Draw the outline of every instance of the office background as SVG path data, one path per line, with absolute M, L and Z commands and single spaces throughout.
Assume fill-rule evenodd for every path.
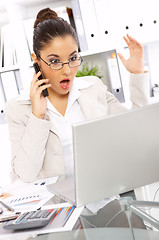
M 32 39 L 33 23 L 37 13 L 41 9 L 45 7 L 49 7 L 57 11 L 59 15 L 68 21 L 72 24 L 72 14 L 69 18 L 68 12 L 72 8 L 73 18 L 79 41 L 80 47 L 80 53 L 84 60 L 84 64 L 87 63 L 89 67 L 97 66 L 102 76 L 102 81 L 107 85 L 109 90 L 125 105 L 130 106 L 128 80 L 128 75 L 117 56 L 118 50 L 127 57 L 128 55 L 128 50 L 122 37 L 128 33 L 143 44 L 145 52 L 145 70 L 148 70 L 150 75 L 150 97 L 152 102 L 159 101 L 159 77 L 158 73 L 159 59 L 159 27 L 158 0 L 134 0 L 133 3 L 129 0 L 33 0 L 0 0 L 0 139 L 1 153 L 1 158 L 0 177 L 0 185 L 9 182 L 8 174 L 10 167 L 10 143 L 9 143 L 7 126 L 5 122 L 5 102 L 25 90 L 29 87 L 33 72 L 32 63 L 30 55 L 32 51 Z M 157 183 L 137 190 L 136 191 L 137 196 L 146 200 L 151 200 L 158 188 L 159 184 Z

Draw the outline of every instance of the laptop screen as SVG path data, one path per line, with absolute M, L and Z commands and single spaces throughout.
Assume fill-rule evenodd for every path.
M 159 180 L 159 173 L 158 175 L 159 164 L 159 104 L 154 104 L 116 115 L 92 120 L 76 124 L 73 127 L 75 171 L 75 187 L 76 205 L 85 205 L 92 202 L 115 195 L 155 182 Z

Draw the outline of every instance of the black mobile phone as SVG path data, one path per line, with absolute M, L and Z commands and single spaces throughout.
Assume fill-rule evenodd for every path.
M 39 73 L 37 72 L 41 71 L 39 66 L 38 63 L 34 63 L 33 66 L 34 68 L 36 73 Z M 47 88 L 43 90 L 42 93 L 44 97 L 45 97 L 49 96 Z M 42 73 L 38 78 L 38 80 L 44 79 L 43 78 Z M 41 83 L 41 86 L 45 84 L 44 82 L 42 85 Z

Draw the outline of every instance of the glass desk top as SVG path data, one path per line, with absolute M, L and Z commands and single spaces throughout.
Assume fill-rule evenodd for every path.
M 98 239 L 103 240 L 107 239 L 112 240 L 142 240 L 140 239 L 149 240 L 159 240 L 159 231 L 152 226 L 152 225 L 145 221 L 143 222 L 141 218 L 140 218 L 135 214 L 131 215 L 129 210 L 131 222 L 133 228 L 130 227 L 127 217 L 126 218 L 119 216 L 122 212 L 120 207 L 118 210 L 118 202 L 114 203 L 112 202 L 105 207 L 100 210 L 97 215 L 88 215 L 88 212 L 84 209 L 75 226 L 73 230 L 71 231 L 52 233 L 33 237 L 26 239 L 29 240 L 64 240 L 62 239 L 69 240 L 96 240 Z M 150 210 L 155 211 L 156 208 L 152 207 L 143 206 L 138 208 L 145 212 L 149 214 Z M 117 210 L 117 212 L 114 216 L 112 215 L 108 222 L 105 224 L 104 220 L 107 218 L 106 215 L 112 213 L 114 214 Z M 98 226 L 103 225 L 103 228 Z M 159 214 L 159 207 L 157 210 Z
M 57 232 L 38 235 L 38 234 L 35 235 L 31 233 L 31 231 L 29 235 L 16 235 L 16 231 L 8 237 L 2 236 L 0 234 L 0 239 L 15 240 L 59 240 L 92 240 L 99 239 L 103 240 L 107 239 L 112 240 L 130 240 L 142 240 L 140 239 L 149 240 L 159 240 L 159 231 L 152 226 L 148 223 L 144 221 L 134 213 L 132 215 L 130 211 L 124 212 L 118 200 L 114 200 L 102 208 L 95 214 L 89 211 L 88 209 L 84 208 L 73 229 L 73 230 L 69 231 Z M 57 203 L 64 201 L 55 196 L 51 199 L 51 203 Z M 140 208 L 144 211 L 152 210 L 152 207 L 142 207 Z M 130 222 L 127 220 L 130 219 Z

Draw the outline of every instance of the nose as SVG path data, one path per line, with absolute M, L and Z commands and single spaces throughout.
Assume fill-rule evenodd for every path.
M 63 73 L 64 74 L 68 76 L 71 72 L 71 70 L 68 63 L 66 64 L 64 64 L 62 69 Z

